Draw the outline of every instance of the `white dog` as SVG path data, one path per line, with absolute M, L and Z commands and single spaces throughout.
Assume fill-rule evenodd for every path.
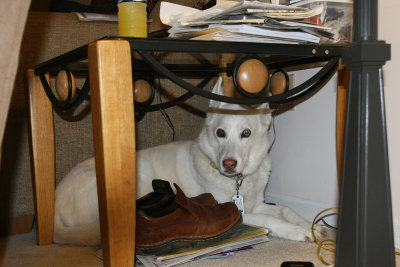
M 270 144 L 268 136 L 268 131 L 271 120 L 271 115 L 267 105 L 262 105 L 257 107 L 241 106 L 211 101 L 204 127 L 196 141 L 176 142 L 137 152 L 137 199 L 152 191 L 152 179 L 162 179 L 178 184 L 189 198 L 206 192 L 211 193 L 219 203 L 223 202 L 232 201 L 233 196 L 240 195 L 243 200 L 244 208 L 243 222 L 250 225 L 263 227 L 269 230 L 271 235 L 283 238 L 300 241 L 312 241 L 311 228 L 311 223 L 306 221 L 289 208 L 276 205 L 268 205 L 264 203 L 264 192 L 270 175 L 271 165 L 268 151 Z M 58 185 L 56 191 L 54 234 L 54 241 L 60 243 L 95 245 L 100 242 L 100 232 L 94 159 L 89 159 L 75 167 Z M 219 78 L 212 92 L 221 94 L 221 77 Z M 318 235 L 322 234 L 323 229 L 318 226 L 317 231 Z M 235 199 L 240 203 L 241 199 Z

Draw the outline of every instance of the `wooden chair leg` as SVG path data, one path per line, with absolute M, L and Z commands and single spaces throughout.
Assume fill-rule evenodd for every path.
M 232 97 L 240 98 L 242 97 L 239 93 L 235 88 L 235 87 L 232 76 L 228 76 L 226 72 L 221 72 L 220 75 L 222 76 L 223 80 L 222 84 L 223 88 L 223 92 L 225 96 Z M 228 64 L 233 62 L 235 59 L 237 55 L 235 54 L 223 54 L 221 57 L 220 66 L 223 67 L 227 67 Z
M 344 136 L 346 120 L 347 103 L 347 99 L 349 79 L 349 72 L 348 68 L 340 63 L 339 65 L 338 74 L 337 97 L 337 103 L 336 126 L 336 143 L 337 161 L 338 183 L 340 189 L 342 171 L 342 167 L 344 146 Z
M 32 69 L 27 71 L 27 77 L 28 83 L 27 92 L 29 111 L 30 147 L 33 184 L 34 195 L 37 226 L 37 241 L 39 245 L 51 244 L 53 239 L 54 219 L 55 185 L 55 156 L 53 112 L 52 105 L 45 93 L 39 77 L 35 76 Z
M 135 245 L 136 189 L 135 142 L 135 124 L 134 120 L 132 75 L 130 46 L 127 41 L 115 40 L 100 40 L 89 45 L 89 68 L 91 92 L 95 157 L 99 203 L 100 221 L 104 266 L 134 266 Z

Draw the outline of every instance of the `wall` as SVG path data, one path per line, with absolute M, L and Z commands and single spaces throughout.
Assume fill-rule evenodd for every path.
M 294 111 L 289 111 L 276 117 L 275 121 L 276 133 L 276 141 L 271 153 L 273 163 L 270 183 L 267 189 L 267 201 L 290 206 L 309 220 L 313 219 L 317 212 L 325 208 L 336 206 L 338 197 L 335 146 L 336 76 L 320 91 L 308 101 L 298 105 Z M 400 121 L 397 116 L 400 112 L 400 106 L 397 102 L 400 98 L 400 93 L 396 76 L 400 71 L 400 35 L 396 33 L 398 23 L 396 19 L 400 10 L 400 1 L 394 0 L 380 0 L 379 5 L 379 38 L 391 44 L 391 60 L 387 62 L 383 68 L 384 72 L 384 78 L 389 159 L 392 194 L 393 215 L 396 247 L 400 249 L 400 196 L 398 192 L 400 188 L 400 138 Z M 315 70 L 296 72 L 296 84 L 302 82 L 305 77 L 309 77 Z
M 296 106 L 294 110 L 283 113 L 275 117 L 274 122 L 276 139 L 271 151 L 272 165 L 272 172 L 267 192 L 267 201 L 289 206 L 311 221 L 317 213 L 326 208 L 337 206 L 338 194 L 338 189 L 336 165 L 335 142 L 336 98 L 337 79 L 335 75 L 318 93 L 306 101 Z M 319 70 L 312 69 L 295 73 L 295 83 L 299 85 Z M 270 131 L 271 139 L 275 135 Z
M 400 166 L 399 162 L 400 158 L 400 121 L 398 116 L 400 113 L 400 107 L 398 103 L 400 96 L 399 84 L 397 79 L 400 72 L 400 36 L 398 33 L 398 13 L 400 10 L 400 1 L 396 0 L 380 0 L 378 9 L 379 21 L 378 35 L 379 39 L 384 40 L 391 45 L 391 60 L 387 62 L 383 68 L 384 74 L 385 98 L 387 127 L 389 159 L 392 195 L 392 201 L 396 247 L 400 249 L 400 196 L 399 192 L 400 188 Z

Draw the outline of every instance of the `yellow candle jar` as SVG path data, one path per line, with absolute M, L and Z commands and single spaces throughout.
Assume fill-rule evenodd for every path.
M 123 1 L 119 0 L 118 3 L 118 22 L 119 36 L 128 37 L 147 37 L 147 16 L 146 7 L 147 5 L 145 0 L 127 0 Z

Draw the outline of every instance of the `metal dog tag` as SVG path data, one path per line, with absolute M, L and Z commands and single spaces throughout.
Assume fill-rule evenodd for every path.
M 238 209 L 242 214 L 243 216 L 244 214 L 244 204 L 243 197 L 240 195 L 235 194 L 232 199 L 232 200 L 236 205 Z

